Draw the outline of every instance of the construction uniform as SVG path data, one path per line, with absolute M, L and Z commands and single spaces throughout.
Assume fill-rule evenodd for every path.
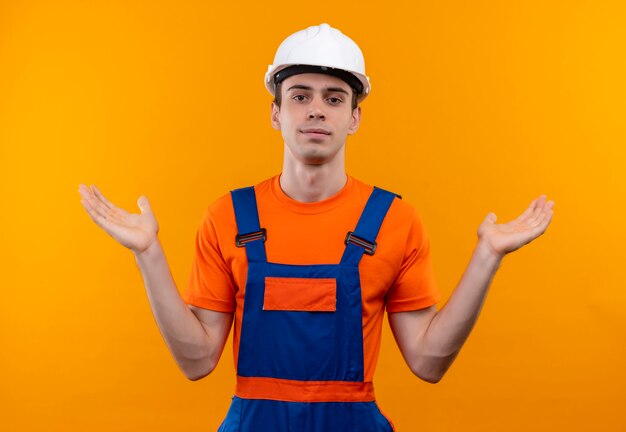
M 235 312 L 234 352 L 237 371 L 237 384 L 231 407 L 219 431 L 266 432 L 294 431 L 305 432 L 360 431 L 366 432 L 393 431 L 393 426 L 376 405 L 372 380 L 380 344 L 380 334 L 385 305 L 391 312 L 420 309 L 434 304 L 438 298 L 430 263 L 427 237 L 414 211 L 390 192 L 368 186 L 350 177 L 347 184 L 337 195 L 319 203 L 298 203 L 283 194 L 277 176 L 254 187 L 235 190 L 209 208 L 198 234 L 193 271 L 185 298 L 188 303 L 209 309 Z M 314 257 L 308 250 L 323 247 L 340 250 L 342 255 Z M 286 253 L 279 262 L 271 251 L 282 247 Z M 216 276 L 224 272 L 221 282 Z M 288 257 L 289 248 L 295 257 Z

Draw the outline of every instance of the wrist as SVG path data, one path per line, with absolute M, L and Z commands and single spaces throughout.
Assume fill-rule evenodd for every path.
M 162 250 L 158 237 L 155 237 L 153 241 L 144 249 L 140 251 L 133 251 L 136 260 L 138 261 L 143 260 L 152 259 L 160 254 Z
M 481 258 L 490 263 L 492 263 L 498 266 L 502 260 L 505 254 L 504 254 L 493 249 L 493 248 L 489 242 L 482 238 L 479 238 L 475 251 L 476 255 Z

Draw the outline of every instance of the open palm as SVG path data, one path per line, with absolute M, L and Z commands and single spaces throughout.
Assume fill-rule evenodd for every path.
M 81 203 L 94 222 L 121 244 L 136 253 L 144 251 L 156 240 L 159 228 L 158 223 L 152 211 L 148 199 L 142 195 L 138 200 L 138 204 L 141 214 L 131 213 L 114 205 L 108 201 L 95 185 L 88 187 L 82 184 L 79 187 L 79 192 L 82 198 Z
M 528 208 L 516 219 L 508 223 L 500 224 L 495 223 L 497 218 L 494 213 L 489 213 L 478 229 L 478 235 L 481 240 L 485 241 L 492 251 L 497 254 L 503 256 L 518 249 L 527 244 L 544 233 L 552 220 L 554 201 L 546 201 L 546 196 L 542 195 L 532 201 Z

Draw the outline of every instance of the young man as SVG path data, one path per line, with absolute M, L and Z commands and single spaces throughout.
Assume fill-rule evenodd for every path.
M 96 187 L 80 186 L 81 202 L 96 223 L 135 254 L 157 324 L 178 365 L 189 379 L 196 380 L 208 375 L 217 364 L 234 319 L 234 353 L 238 381 L 232 405 L 219 431 L 393 431 L 393 427 L 376 406 L 372 382 L 379 349 L 384 309 L 399 347 L 412 373 L 429 382 L 438 382 L 456 357 L 476 321 L 489 286 L 503 256 L 532 241 L 544 232 L 551 221 L 553 203 L 540 196 L 515 221 L 496 225 L 496 215 L 489 213 L 478 229 L 478 244 L 464 275 L 447 304 L 439 312 L 434 306 L 439 299 L 430 264 L 429 243 L 416 212 L 392 193 L 371 187 L 345 174 L 345 138 L 358 130 L 361 110 L 358 105 L 369 93 L 370 87 L 359 46 L 340 32 L 324 23 L 293 34 L 282 43 L 266 76 L 266 86 L 275 99 L 271 109 L 271 125 L 283 134 L 284 162 L 282 173 L 253 187 L 236 190 L 209 206 L 198 231 L 192 272 L 184 300 L 179 295 L 157 236 L 158 224 L 146 197 L 138 198 L 141 214 L 131 214 L 111 204 Z

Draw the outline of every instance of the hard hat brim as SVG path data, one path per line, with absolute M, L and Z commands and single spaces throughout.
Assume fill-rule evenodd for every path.
M 358 94 L 357 100 L 360 104 L 369 94 L 371 87 L 369 77 L 354 71 L 348 71 L 344 69 L 333 68 L 323 65 L 286 64 L 284 65 L 269 65 L 268 70 L 265 76 L 265 84 L 267 89 L 274 98 L 275 96 L 276 80 L 276 76 L 279 76 L 278 83 L 290 76 L 301 73 L 320 73 L 335 76 L 347 82 Z M 353 86 L 354 80 L 349 77 L 357 78 L 358 82 L 357 86 Z M 289 73 L 281 75 L 280 72 L 285 70 L 290 69 Z M 359 86 L 363 89 L 357 92 Z

